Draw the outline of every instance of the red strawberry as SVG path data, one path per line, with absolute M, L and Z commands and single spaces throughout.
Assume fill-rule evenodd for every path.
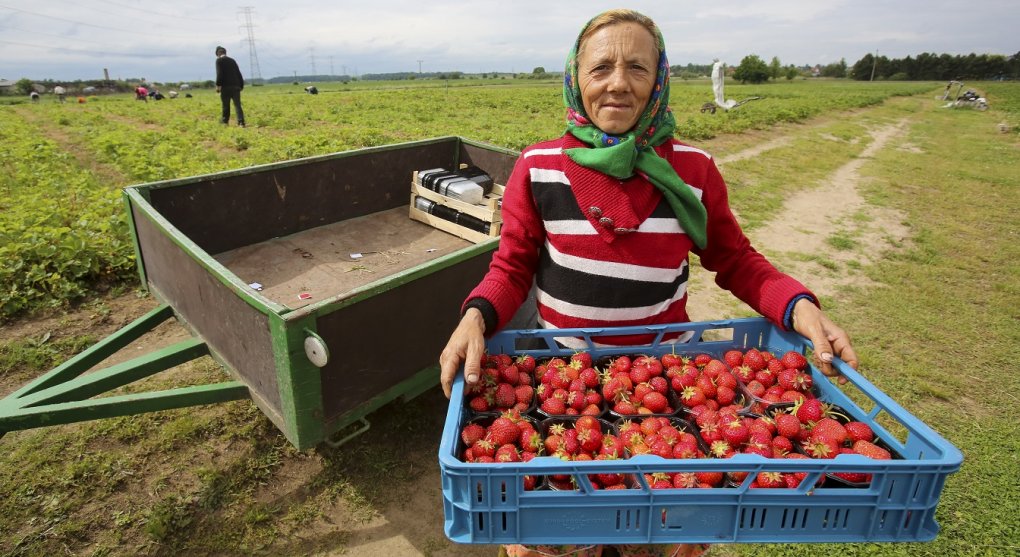
M 485 433 L 485 428 L 479 424 L 475 423 L 471 423 L 464 427 L 461 433 L 461 437 L 466 447 L 471 447 L 475 442 L 484 437 Z
M 486 438 L 496 446 L 500 446 L 518 441 L 520 434 L 520 427 L 512 420 L 506 417 L 500 417 L 495 419 L 487 430 Z
M 641 400 L 642 405 L 653 413 L 663 413 L 668 411 L 668 401 L 665 395 L 656 391 L 651 391 L 644 395 L 644 396 Z
M 571 361 L 572 365 L 577 365 L 579 369 L 592 368 L 592 357 L 590 353 L 581 351 L 574 353 L 571 357 Z M 574 364 L 575 361 L 578 364 Z
M 758 488 L 787 488 L 786 483 L 783 478 L 783 474 L 779 472 L 760 472 L 755 479 Z M 755 487 L 753 483 L 751 487 Z
M 517 402 L 517 398 L 514 386 L 508 383 L 501 383 L 497 385 L 494 397 L 494 405 L 499 408 L 507 409 L 513 407 Z
M 589 453 L 595 453 L 602 447 L 603 435 L 600 429 L 583 429 L 576 435 L 581 449 Z
M 693 361 L 694 365 L 700 368 L 704 367 L 706 365 L 713 359 L 711 355 L 703 353 L 696 355 Z
M 551 415 L 562 415 L 566 413 L 566 404 L 561 398 L 551 397 L 541 403 L 540 409 L 544 412 Z
M 852 448 L 853 452 L 860 454 L 869 458 L 881 460 L 888 460 L 892 458 L 890 452 L 883 448 L 871 442 L 863 440 L 859 440 L 854 443 Z
M 796 438 L 798 436 L 801 426 L 800 420 L 795 415 L 784 413 L 779 413 L 774 417 L 777 428 L 777 433 L 782 436 L 792 439 Z
M 702 371 L 706 375 L 710 378 L 714 378 L 722 372 L 728 371 L 727 366 L 721 361 L 717 359 L 712 359 L 706 363 Z
M 520 462 L 520 455 L 516 446 L 512 444 L 506 444 L 499 447 L 495 452 L 494 459 L 498 462 Z
M 529 405 L 532 403 L 534 396 L 534 388 L 529 385 L 520 385 L 516 387 L 515 392 L 517 402 Z
M 787 351 L 780 359 L 784 367 L 801 370 L 805 369 L 807 365 L 807 359 L 801 354 L 794 351 Z
M 683 405 L 689 408 L 692 408 L 701 404 L 704 404 L 706 399 L 704 394 L 697 387 L 689 386 L 684 389 L 680 394 L 681 401 Z
M 868 424 L 862 422 L 852 421 L 845 425 L 849 440 L 853 442 L 861 440 L 872 442 L 874 439 L 874 433 Z
M 482 457 L 487 457 L 491 458 L 495 453 L 495 445 L 490 441 L 484 438 L 477 441 L 471 448 L 474 456 L 476 460 Z
M 729 367 L 733 368 L 737 367 L 742 364 L 743 354 L 738 350 L 731 350 L 724 353 L 723 358 L 725 362 Z
M 585 384 L 586 388 L 597 388 L 600 384 L 600 379 L 597 371 L 590 367 L 582 369 L 579 375 L 579 379 Z
M 754 348 L 751 348 L 744 353 L 743 360 L 743 365 L 748 367 L 755 372 L 765 368 L 767 364 L 766 364 L 765 360 L 760 351 Z
M 476 412 L 488 412 L 491 408 L 490 397 L 483 395 L 479 395 L 469 399 L 469 407 Z
M 749 437 L 749 429 L 739 420 L 734 420 L 722 426 L 722 437 L 733 447 L 737 447 L 747 441 Z
M 837 445 L 841 445 L 847 440 L 847 432 L 844 426 L 834 419 L 826 417 L 817 421 L 812 429 L 812 436 L 823 435 L 835 441 Z
M 534 373 L 536 366 L 536 362 L 533 356 L 529 355 L 521 355 L 516 359 L 515 364 L 519 370 L 530 374 Z
M 681 357 L 673 353 L 665 353 L 660 358 L 660 362 L 662 366 L 668 370 L 669 368 L 682 365 L 682 361 Z
M 626 400 L 622 400 L 613 405 L 613 411 L 618 414 L 623 415 L 635 415 L 638 413 L 637 409 L 634 404 Z
M 823 404 L 817 399 L 805 399 L 796 406 L 795 414 L 802 424 L 807 424 L 815 422 L 819 420 L 824 416 L 825 412 Z

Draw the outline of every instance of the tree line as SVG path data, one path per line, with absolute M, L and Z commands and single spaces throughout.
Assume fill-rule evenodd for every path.
M 923 53 L 915 57 L 908 56 L 902 59 L 891 59 L 869 53 L 849 67 L 845 60 L 820 66 L 810 72 L 812 76 L 839 78 L 849 78 L 857 80 L 936 81 L 961 80 L 993 80 L 1020 79 L 1020 52 L 1008 57 L 1000 54 L 979 54 L 958 55 Z M 783 77 L 790 80 L 805 73 L 791 65 L 782 66 L 777 57 L 773 57 L 771 63 L 767 63 L 757 55 L 751 54 L 743 58 L 732 74 L 733 78 L 742 82 L 761 83 Z M 705 66 L 687 65 L 695 70 Z

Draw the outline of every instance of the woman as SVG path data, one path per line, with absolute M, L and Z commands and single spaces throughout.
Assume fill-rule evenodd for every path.
M 503 200 L 501 240 L 487 274 L 462 306 L 463 317 L 440 356 L 442 385 L 448 397 L 458 367 L 463 361 L 466 384 L 478 382 L 485 337 L 505 326 L 535 284 L 539 325 L 545 328 L 628 326 L 686 322 L 688 254 L 694 252 L 708 270 L 716 272 L 716 282 L 779 326 L 797 331 L 813 341 L 818 368 L 829 377 L 838 375 L 830 363 L 835 354 L 856 369 L 857 359 L 847 334 L 819 309 L 816 297 L 798 281 L 782 273 L 751 247 L 728 205 L 725 184 L 709 154 L 673 139 L 674 119 L 669 109 L 669 67 L 661 34 L 652 20 L 632 10 L 611 10 L 595 17 L 583 28 L 567 60 L 563 95 L 567 110 L 567 131 L 562 137 L 525 148 L 507 184 Z M 627 555 L 697 555 L 702 546 L 623 546 L 607 551 Z M 507 545 L 502 550 L 510 555 L 601 554 L 603 547 L 529 548 Z M 616 345 L 641 344 L 649 339 L 621 337 L 599 340 Z M 568 347 L 584 346 L 575 339 L 560 339 Z

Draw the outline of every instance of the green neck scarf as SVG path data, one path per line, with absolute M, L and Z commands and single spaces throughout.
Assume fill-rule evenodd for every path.
M 653 148 L 672 138 L 676 122 L 669 107 L 669 67 L 661 34 L 657 33 L 656 42 L 660 52 L 655 83 L 649 101 L 634 127 L 627 133 L 617 136 L 607 134 L 597 127 L 586 114 L 579 86 L 577 56 L 580 38 L 590 22 L 582 30 L 567 59 L 563 95 L 567 111 L 567 131 L 591 148 L 568 148 L 565 153 L 578 164 L 619 179 L 631 177 L 636 170 L 645 175 L 654 186 L 660 190 L 675 214 L 683 230 L 699 248 L 705 248 L 707 241 L 706 227 L 707 213 L 701 202 L 677 174 L 668 161 L 658 156 Z

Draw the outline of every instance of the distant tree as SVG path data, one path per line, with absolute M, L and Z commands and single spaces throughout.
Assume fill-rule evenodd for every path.
M 799 76 L 800 74 L 799 70 L 795 66 L 791 64 L 791 65 L 787 66 L 785 70 L 785 76 L 787 80 L 792 80 Z
M 535 67 L 532 73 L 537 75 L 540 74 L 545 74 L 546 72 L 545 68 L 543 67 Z
M 752 54 L 744 57 L 734 72 L 733 77 L 743 83 L 762 83 L 768 80 L 770 75 L 769 68 L 763 60 L 756 55 Z
M 774 56 L 771 60 L 769 67 L 770 71 L 770 76 L 773 80 L 777 80 L 782 74 L 782 68 L 781 63 L 778 57 Z
M 31 80 L 27 78 L 23 78 L 18 80 L 15 84 L 16 89 L 19 94 L 26 95 L 30 94 L 33 90 L 33 84 Z
M 839 63 L 833 63 L 823 66 L 820 74 L 824 77 L 828 77 L 843 78 L 847 76 L 847 65 L 845 59 L 841 59 Z

